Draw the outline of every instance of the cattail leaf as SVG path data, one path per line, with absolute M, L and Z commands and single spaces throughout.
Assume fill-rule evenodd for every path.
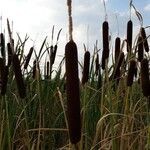
M 31 47 L 29 52 L 26 58 L 24 66 L 24 69 L 27 69 L 29 63 L 33 52 L 33 49 L 35 48 Z
M 37 59 L 39 59 L 42 51 L 47 39 L 47 35 L 43 42 L 40 49 Z

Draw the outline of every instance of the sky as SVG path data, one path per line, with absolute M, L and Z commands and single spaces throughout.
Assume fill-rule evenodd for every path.
M 65 45 L 68 40 L 68 19 L 66 1 L 68 0 L 0 0 L 0 11 L 2 18 L 2 29 L 6 28 L 6 18 L 9 18 L 10 21 L 13 21 L 13 31 L 14 37 L 18 32 L 23 39 L 26 33 L 30 36 L 28 44 L 32 46 L 34 41 L 36 46 L 35 46 L 38 52 L 39 47 L 46 36 L 48 36 L 48 42 L 51 43 L 51 31 L 54 24 L 55 26 L 54 44 L 55 44 L 58 31 L 62 28 L 58 45 L 58 51 L 57 56 L 61 58 L 64 53 Z M 102 28 L 102 24 L 105 19 L 105 12 L 103 2 L 103 0 L 72 0 L 72 5 L 73 27 L 73 38 L 77 45 L 78 49 L 79 59 L 83 57 L 84 50 L 83 49 L 83 43 L 87 46 L 89 51 L 93 51 L 94 44 L 96 43 L 96 40 L 98 40 L 98 48 L 101 49 L 102 47 L 102 36 L 101 32 Z M 120 36 L 123 40 L 126 36 L 126 26 L 127 22 L 130 18 L 129 11 L 129 0 L 105 0 L 106 6 L 106 10 L 108 18 L 110 33 L 112 39 L 115 39 L 116 36 Z M 144 27 L 150 25 L 150 0 L 133 0 L 133 4 L 142 15 L 143 17 Z M 134 26 L 134 37 L 139 31 L 140 24 L 135 14 L 134 10 L 132 10 L 131 16 Z M 145 32 L 150 33 L 150 29 L 148 27 Z M 59 61 L 60 59 L 56 60 Z

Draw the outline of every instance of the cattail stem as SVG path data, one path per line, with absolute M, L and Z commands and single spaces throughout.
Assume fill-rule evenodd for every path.
M 67 0 L 68 11 L 69 21 L 69 40 L 72 40 L 73 38 L 72 31 L 73 33 L 73 27 L 72 14 L 72 0 Z

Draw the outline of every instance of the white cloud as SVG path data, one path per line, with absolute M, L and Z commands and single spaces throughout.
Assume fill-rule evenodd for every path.
M 150 4 L 149 4 L 145 6 L 144 9 L 146 11 L 150 11 Z

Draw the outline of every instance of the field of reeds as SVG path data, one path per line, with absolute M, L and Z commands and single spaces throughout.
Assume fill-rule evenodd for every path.
M 69 25 L 69 42 L 65 45 L 64 55 L 57 69 L 54 69 L 55 60 L 57 56 L 58 42 L 61 35 L 61 28 L 55 36 L 54 33 L 54 26 L 52 30 L 52 44 L 47 42 L 47 36 L 41 43 L 41 48 L 37 51 L 33 45 L 29 50 L 25 50 L 25 46 L 28 41 L 28 36 L 23 39 L 18 35 L 18 39 L 13 39 L 12 32 L 9 21 L 7 19 L 7 29 L 9 41 L 3 32 L 0 35 L 0 150 L 65 150 L 69 149 L 74 150 L 150 150 L 150 99 L 149 56 L 149 35 L 147 33 L 148 27 L 144 27 L 142 23 L 142 16 L 136 9 L 133 4 L 130 4 L 134 9 L 138 18 L 141 23 L 141 27 L 135 38 L 133 32 L 134 25 L 131 19 L 127 22 L 127 31 L 125 40 L 118 37 L 116 37 L 113 50 L 110 46 L 109 31 L 109 23 L 106 18 L 102 24 L 102 34 L 101 32 L 103 46 L 99 48 L 96 43 L 93 50 L 90 52 L 84 44 L 85 53 L 83 57 L 83 65 L 78 59 L 78 47 L 73 38 L 72 32 L 73 26 L 71 10 L 71 1 L 69 0 L 67 2 L 68 7 Z M 79 69 L 82 69 L 82 78 L 79 77 Z M 58 37 L 55 43 L 53 40 L 54 36 Z M 62 72 L 65 67 L 65 73 Z

